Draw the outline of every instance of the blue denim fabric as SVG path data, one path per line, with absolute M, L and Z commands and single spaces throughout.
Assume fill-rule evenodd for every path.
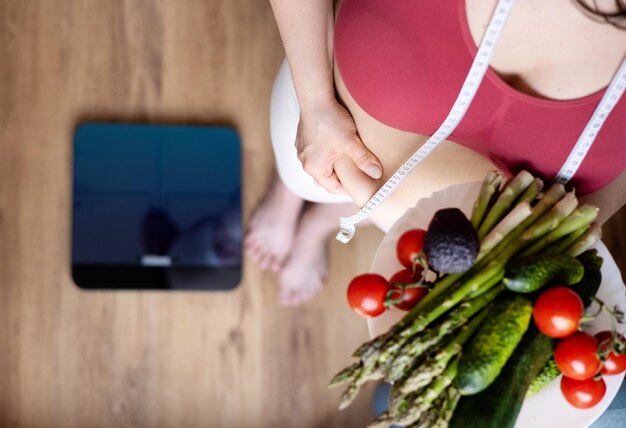
M 590 428 L 621 428 L 626 427 L 626 382 L 623 382 L 618 393 L 608 408 L 600 418 L 595 423 L 590 426 Z

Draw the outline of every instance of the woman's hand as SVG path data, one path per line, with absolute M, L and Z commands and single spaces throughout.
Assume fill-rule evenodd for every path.
M 358 168 L 374 179 L 379 179 L 382 175 L 382 164 L 374 154 L 368 150 L 357 134 L 356 127 L 353 119 L 349 113 L 333 96 L 327 100 L 317 104 L 311 108 L 302 110 L 295 143 L 299 158 L 305 171 L 311 175 L 318 183 L 331 193 L 346 193 L 334 171 L 334 163 L 343 154 L 349 156 L 354 162 Z

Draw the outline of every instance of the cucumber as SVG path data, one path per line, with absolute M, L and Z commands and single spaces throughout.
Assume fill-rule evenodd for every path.
M 547 361 L 553 356 L 554 340 L 544 335 L 532 324 L 529 328 L 521 342 L 503 369 L 500 376 L 485 390 L 478 394 L 462 397 L 455 412 L 450 424 L 450 428 L 513 428 L 529 387 Z M 578 257 L 585 267 L 585 273 L 581 281 L 572 287 L 580 296 L 587 307 L 591 298 L 596 294 L 601 282 L 601 273 L 600 268 L 602 261 L 595 250 L 590 250 Z
M 520 258 L 509 264 L 506 268 L 505 277 L 503 281 L 506 287 L 510 290 L 519 293 L 530 293 L 535 291 L 556 280 L 561 281 L 568 285 L 574 284 L 580 281 L 584 274 L 584 269 L 583 264 L 574 257 L 563 255 L 553 255 L 549 256 L 535 256 Z
M 601 268 L 603 261 L 602 257 L 598 256 L 598 253 L 596 249 L 590 249 L 576 258 L 583 264 L 585 271 L 583 279 L 571 288 L 578 293 L 582 300 L 585 308 L 589 306 L 591 302 L 591 297 L 595 296 L 600 285 L 602 277 Z
M 461 398 L 450 424 L 451 428 L 510 428 L 514 426 L 529 385 L 553 353 L 554 345 L 554 340 L 542 334 L 533 324 L 528 329 L 515 353 L 511 357 L 497 379 L 490 387 L 478 394 Z
M 475 394 L 485 389 L 495 380 L 527 330 L 532 314 L 532 303 L 526 296 L 510 294 L 496 302 L 478 329 L 473 339 L 464 349 L 459 364 L 457 379 L 457 386 L 462 395 L 468 395 Z
M 528 389 L 526 397 L 533 395 L 538 392 L 559 376 L 560 372 L 557 367 L 554 358 L 552 357 L 544 364 L 537 375 L 533 380 Z

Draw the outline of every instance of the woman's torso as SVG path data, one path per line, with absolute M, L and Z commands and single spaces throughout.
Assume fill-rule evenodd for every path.
M 492 64 L 466 116 L 450 139 L 458 144 L 442 148 L 448 155 L 458 153 L 457 165 L 440 154 L 438 161 L 431 162 L 434 168 L 449 167 L 448 183 L 482 175 L 491 165 L 485 158 L 511 173 L 525 167 L 549 179 L 556 174 L 582 131 L 626 51 L 626 32 L 590 20 L 570 1 L 545 2 L 538 0 L 523 0 L 514 6 L 493 58 Z M 345 0 L 340 9 L 335 28 L 336 79 L 338 92 L 353 115 L 364 142 L 380 157 L 388 177 L 425 139 L 421 136 L 432 134 L 443 121 L 455 99 L 476 51 L 476 47 L 497 0 L 421 0 L 367 1 Z M 583 193 L 590 193 L 608 184 L 622 172 L 626 164 L 626 97 L 618 103 L 572 183 Z M 418 186 L 436 173 L 420 177 L 419 166 L 407 187 Z M 457 170 L 464 165 L 473 171 L 465 172 Z M 483 156 L 480 160 L 467 148 Z

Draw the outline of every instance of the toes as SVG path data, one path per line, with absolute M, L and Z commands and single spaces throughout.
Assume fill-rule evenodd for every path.
M 280 262 L 278 258 L 274 258 L 274 259 L 270 267 L 271 270 L 276 273 L 280 272 L 281 268 L 282 270 L 283 263 Z
M 286 255 L 283 255 L 277 252 L 273 252 L 273 259 L 271 264 L 269 268 L 275 273 L 279 273 L 284 269 L 286 260 Z
M 264 270 L 268 270 L 269 269 L 273 262 L 274 258 L 272 254 L 268 252 L 264 254 L 259 262 L 259 267 Z
M 264 253 L 262 247 L 257 245 L 251 247 L 248 251 L 248 253 L 250 257 L 254 262 L 259 263 Z
M 248 233 L 245 238 L 244 241 L 244 246 L 249 249 L 253 248 L 256 245 L 257 241 L 255 235 L 252 233 Z

